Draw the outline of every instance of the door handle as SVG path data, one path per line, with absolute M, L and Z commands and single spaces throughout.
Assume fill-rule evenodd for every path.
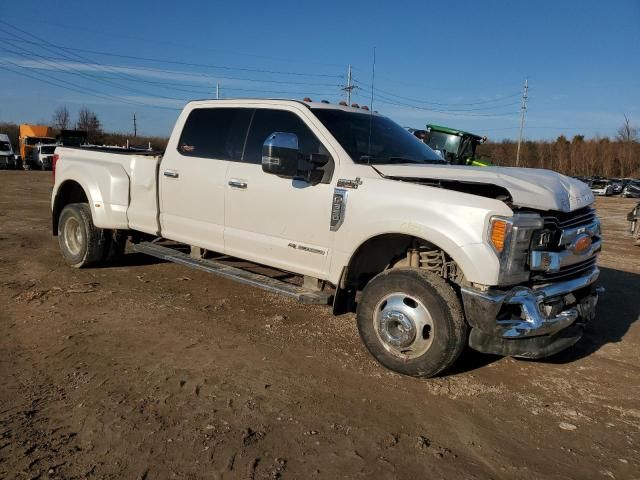
M 247 183 L 248 182 L 240 180 L 233 179 L 229 180 L 228 185 L 234 188 L 245 189 L 247 188 Z
M 165 170 L 163 173 L 165 177 L 173 178 L 177 178 L 179 177 L 179 173 L 177 171 L 169 170 Z

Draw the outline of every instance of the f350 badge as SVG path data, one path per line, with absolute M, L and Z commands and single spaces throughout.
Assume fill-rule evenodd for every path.
M 330 226 L 330 231 L 337 231 L 343 223 L 344 221 L 345 212 L 347 196 L 347 190 L 339 188 L 335 188 L 334 193 L 332 199 L 331 211 Z

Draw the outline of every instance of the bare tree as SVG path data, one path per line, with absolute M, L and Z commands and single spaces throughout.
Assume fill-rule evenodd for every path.
M 85 107 L 84 107 L 79 110 L 77 125 L 76 123 L 76 128 L 86 132 L 88 141 L 92 142 L 96 141 L 97 137 L 101 135 L 102 131 L 101 128 L 101 124 L 96 114 L 92 111 Z
M 633 152 L 635 144 L 638 140 L 638 128 L 631 125 L 630 121 L 626 115 L 624 115 L 625 121 L 622 127 L 619 128 L 617 132 L 617 138 L 624 146 L 624 155 L 622 161 L 622 174 L 631 174 L 636 168 Z
M 638 141 L 638 128 L 631 125 L 630 121 L 626 115 L 624 115 L 625 121 L 624 125 L 617 130 L 617 134 L 616 138 L 622 142 L 631 142 Z
M 59 131 L 68 129 L 70 125 L 70 114 L 67 108 L 64 106 L 56 109 L 53 116 L 53 126 Z

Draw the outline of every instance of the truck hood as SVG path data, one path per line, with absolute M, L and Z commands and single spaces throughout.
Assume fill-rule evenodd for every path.
M 414 179 L 441 181 L 450 181 L 463 183 L 492 185 L 504 188 L 509 192 L 514 205 L 542 210 L 550 210 L 568 212 L 584 207 L 594 202 L 594 196 L 589 186 L 580 181 L 549 170 L 506 167 L 478 167 L 443 165 L 408 165 L 376 165 L 375 170 L 386 178 L 407 180 Z

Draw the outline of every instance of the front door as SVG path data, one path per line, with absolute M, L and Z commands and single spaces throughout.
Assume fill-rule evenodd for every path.
M 263 172 L 261 166 L 262 146 L 267 137 L 274 132 L 286 132 L 297 134 L 301 154 L 329 153 L 299 113 L 294 110 L 275 110 L 257 108 L 254 114 L 247 139 L 242 162 L 230 163 L 227 173 L 225 247 L 227 253 L 279 268 L 324 279 L 329 268 L 332 234 L 329 228 L 333 187 L 330 185 L 333 159 L 326 167 L 327 173 L 322 183 L 313 185 L 301 180 L 285 179 Z

